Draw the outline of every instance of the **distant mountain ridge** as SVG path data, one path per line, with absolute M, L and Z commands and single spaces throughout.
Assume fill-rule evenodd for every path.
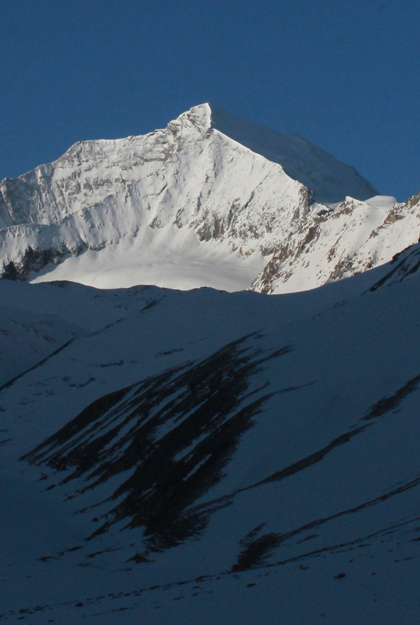
M 142 136 L 116 140 L 83 141 L 74 145 L 54 163 L 43 165 L 16 179 L 3 181 L 0 185 L 0 269 L 2 278 L 38 281 L 64 279 L 107 288 L 145 284 L 184 289 L 206 286 L 232 291 L 250 288 L 269 293 L 311 288 L 389 262 L 393 255 L 419 239 L 415 227 L 401 229 L 397 222 L 409 216 L 417 224 L 418 203 L 397 204 L 394 198 L 368 199 L 377 195 L 376 189 L 349 166 L 296 135 L 285 135 L 237 117 L 208 103 L 191 108 L 163 129 Z

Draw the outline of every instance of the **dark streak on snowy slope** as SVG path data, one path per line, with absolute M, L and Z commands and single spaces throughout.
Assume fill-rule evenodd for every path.
M 417 375 L 396 391 L 392 396 L 381 399 L 372 406 L 371 407 L 368 413 L 363 419 L 366 420 L 371 420 L 384 415 L 391 411 L 395 411 L 406 397 L 417 390 L 420 383 L 420 375 Z
M 28 373 L 43 365 L 45 363 L 51 358 L 52 358 L 63 350 L 72 343 L 74 339 L 71 339 L 68 341 L 53 352 L 25 371 L 16 376 L 1 386 L 0 387 L 0 391 L 5 390 L 3 389 L 9 388 L 19 379 Z
M 256 347 L 246 345 L 248 336 L 225 347 L 198 364 L 186 364 L 101 398 L 89 406 L 75 419 L 23 458 L 37 464 L 45 464 L 58 471 L 73 470 L 61 483 L 65 484 L 76 478 L 84 478 L 88 483 L 75 492 L 84 492 L 123 472 L 133 470 L 133 474 L 110 495 L 109 500 L 125 497 L 106 515 L 107 519 L 94 535 L 107 531 L 112 524 L 127 518 L 131 527 L 144 526 L 149 545 L 159 549 L 173 546 L 204 529 L 210 510 L 185 514 L 185 509 L 222 479 L 224 468 L 231 458 L 243 433 L 253 426 L 253 418 L 274 393 L 262 393 L 268 384 L 251 388 L 251 378 L 267 360 L 287 354 L 292 348 L 286 347 L 265 355 Z
M 34 464 L 50 466 L 54 471 L 71 471 L 59 484 L 64 485 L 77 478 L 83 478 L 69 499 L 87 491 L 126 471 L 134 471 L 108 498 L 109 502 L 123 498 L 112 510 L 103 515 L 104 523 L 90 538 L 108 531 L 115 522 L 127 519 L 130 527 L 143 527 L 147 550 L 159 551 L 179 544 L 204 530 L 212 514 L 231 504 L 237 495 L 273 482 L 280 482 L 321 462 L 331 452 L 346 444 L 373 424 L 360 425 L 338 436 L 323 448 L 255 483 L 200 505 L 193 504 L 224 477 L 223 470 L 231 458 L 243 433 L 254 425 L 253 417 L 262 411 L 265 401 L 276 394 L 298 390 L 292 387 L 262 395 L 265 385 L 249 390 L 251 376 L 258 371 L 264 362 L 290 352 L 290 346 L 264 356 L 258 348 L 245 345 L 248 338 L 259 339 L 258 334 L 233 342 L 199 364 L 186 364 L 101 398 L 86 408 L 81 414 L 23 458 Z M 418 485 L 420 478 L 415 478 L 386 493 L 334 514 L 313 520 L 284 534 L 274 532 L 258 535 L 265 522 L 239 541 L 243 548 L 231 570 L 238 571 L 262 565 L 273 549 L 292 538 L 331 521 L 381 503 Z M 361 419 L 370 421 L 397 409 L 403 400 L 419 388 L 420 376 L 415 376 L 390 396 L 378 400 Z M 136 554 L 135 561 L 148 561 L 145 555 Z
M 381 495 L 372 500 L 367 501 L 353 508 L 347 509 L 325 518 L 316 519 L 285 534 L 271 532 L 254 539 L 248 534 L 239 543 L 245 548 L 239 553 L 237 562 L 232 567 L 231 572 L 244 571 L 256 567 L 262 566 L 267 558 L 275 548 L 280 546 L 284 542 L 301 534 L 339 518 L 357 513 L 362 510 L 379 504 L 420 485 L 420 476 L 399 486 L 391 491 Z M 290 559 L 289 561 L 306 558 L 315 554 L 338 549 L 359 543 L 364 539 L 379 536 L 392 528 L 386 527 L 366 537 L 355 539 L 346 543 L 342 543 L 303 553 Z M 392 529 L 420 520 L 419 516 L 409 521 L 404 523 L 393 525 Z M 301 542 L 305 542 L 313 536 L 304 538 Z M 263 525 L 255 529 L 260 530 Z M 277 563 L 283 564 L 284 560 Z
M 401 282 L 416 275 L 420 268 L 420 244 L 414 244 L 396 254 L 389 265 L 395 264 L 398 260 L 397 264 L 370 288 L 371 292 L 375 292 L 378 288 Z
M 232 567 L 231 572 L 243 571 L 255 567 L 262 566 L 274 549 L 289 539 L 325 524 L 336 519 L 379 504 L 389 499 L 420 485 L 420 476 L 417 477 L 371 500 L 364 502 L 353 508 L 341 511 L 328 517 L 314 520 L 285 534 L 271 532 L 257 536 L 265 524 L 260 525 L 241 540 L 240 544 L 243 548 L 239 554 L 237 561 Z M 327 447 L 258 483 L 241 490 L 247 490 L 272 481 L 279 481 L 320 461 L 334 448 L 350 441 L 352 437 L 362 432 L 372 424 L 367 424 L 343 435 L 330 443 Z M 391 396 L 381 399 L 372 406 L 362 420 L 371 420 L 396 410 L 407 396 L 417 390 L 420 383 L 420 374 L 409 381 Z M 295 556 L 290 561 L 303 558 L 334 549 L 346 547 L 362 542 L 362 537 L 347 543 L 322 548 Z M 387 532 L 391 528 L 386 528 L 366 537 L 369 538 Z M 305 537 L 303 543 L 307 540 L 314 537 Z M 398 527 L 403 524 L 396 524 L 393 528 Z M 411 521 L 420 519 L 419 516 Z M 233 493 L 230 498 L 238 493 Z M 278 563 L 283 564 L 284 560 Z

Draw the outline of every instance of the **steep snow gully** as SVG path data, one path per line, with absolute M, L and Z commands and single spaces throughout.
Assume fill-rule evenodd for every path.
M 163 129 L 142 137 L 76 144 L 59 160 L 0 186 L 1 252 L 4 279 L 0 281 L 0 463 L 2 554 L 0 561 L 0 623 L 137 623 L 202 625 L 257 623 L 352 625 L 417 623 L 420 604 L 419 403 L 420 381 L 419 196 L 401 204 L 380 195 L 352 169 L 301 139 L 272 132 L 206 104 L 193 108 Z M 139 284 L 146 277 L 181 290 Z

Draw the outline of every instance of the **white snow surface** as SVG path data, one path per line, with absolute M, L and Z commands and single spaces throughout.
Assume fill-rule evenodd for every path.
M 98 251 L 88 250 L 80 256 L 70 256 L 57 266 L 48 265 L 33 278 L 32 282 L 36 283 L 54 280 L 69 280 L 100 288 L 126 288 L 137 284 L 152 285 L 184 290 L 202 287 L 211 287 L 231 292 L 248 289 L 257 274 L 264 268 L 265 261 L 258 251 L 242 259 L 239 252 L 232 253 L 226 242 L 218 243 L 211 241 L 200 243 L 192 230 L 186 228 L 180 229 L 170 224 L 158 229 L 152 229 L 146 226 L 139 230 L 135 238 L 126 237 L 116 243 L 110 244 Z
M 307 232 L 302 232 L 290 256 L 283 258 L 277 263 L 278 254 L 274 254 L 271 262 L 277 265 L 276 273 L 267 292 L 284 293 L 314 288 L 323 284 L 377 268 L 387 271 L 387 263 L 403 250 L 419 242 L 420 230 L 420 196 L 416 195 L 404 203 L 397 203 L 393 197 L 385 196 L 376 196 L 363 203 L 349 197 L 330 212 L 318 211 Z M 263 282 L 260 275 L 254 283 L 256 291 Z

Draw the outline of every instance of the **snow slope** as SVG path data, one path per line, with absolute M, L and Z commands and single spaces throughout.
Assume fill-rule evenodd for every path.
M 60 324 L 71 318 L 85 333 L 0 390 L 2 508 L 0 516 L 6 542 L 0 567 L 1 620 L 12 624 L 23 617 L 30 623 L 60 622 L 129 623 L 140 621 L 157 623 L 282 622 L 294 625 L 305 623 L 415 623 L 418 611 L 419 488 L 417 395 L 420 384 L 418 307 L 420 292 L 415 270 L 399 282 L 377 281 L 375 289 L 354 297 L 366 279 L 366 274 L 308 292 L 270 297 L 251 292 L 229 294 L 206 289 L 181 292 L 142 287 L 101 292 L 78 285 L 0 283 L 0 293 L 24 313 L 55 314 Z
M 32 311 L 24 311 L 13 306 L 0 305 L 0 386 L 15 376 L 35 365 L 43 358 L 49 355 L 66 343 L 77 337 L 84 335 L 84 330 L 70 321 L 62 319 L 50 314 L 39 315 Z
M 347 195 L 361 200 L 365 200 L 377 194 L 376 189 L 368 181 L 361 177 L 355 169 L 341 162 L 329 153 L 312 144 L 299 135 L 283 134 L 251 121 L 245 120 L 211 104 L 211 126 L 258 154 L 273 162 L 280 164 L 290 177 L 301 182 L 313 192 L 314 198 L 318 203 L 329 204 L 342 201 Z
M 264 267 L 265 261 L 259 253 L 255 253 L 250 256 L 242 257 L 239 251 L 232 253 L 226 242 L 218 243 L 211 241 L 201 244 L 192 230 L 186 228 L 182 229 L 169 225 L 154 231 L 148 227 L 142 229 L 135 238 L 126 237 L 97 251 L 90 249 L 78 256 L 71 256 L 57 266 L 48 265 L 33 278 L 33 283 L 46 282 L 52 280 L 70 280 L 99 288 L 127 288 L 137 284 L 150 285 L 186 290 L 206 286 L 229 291 L 237 291 L 249 288 L 252 282 Z

